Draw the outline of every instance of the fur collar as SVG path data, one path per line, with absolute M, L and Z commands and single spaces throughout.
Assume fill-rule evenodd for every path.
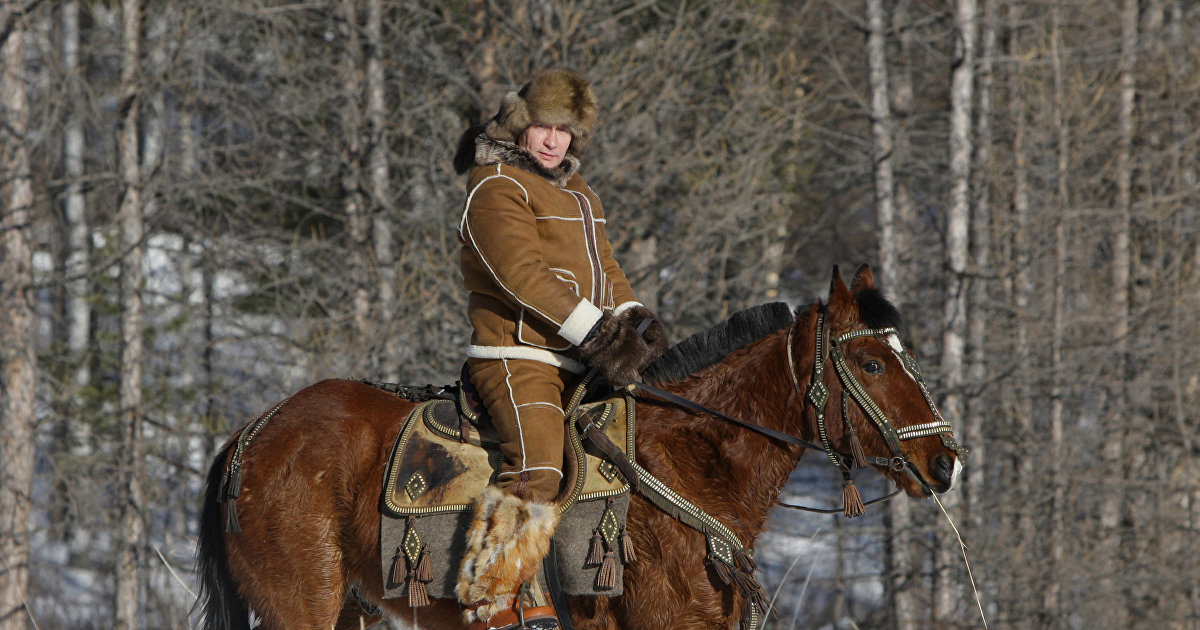
M 499 164 L 516 167 L 533 173 L 549 181 L 560 188 L 564 188 L 573 175 L 577 173 L 581 163 L 578 158 L 568 153 L 561 164 L 556 169 L 546 169 L 541 165 L 533 154 L 513 143 L 495 140 L 481 134 L 476 139 L 475 163 L 481 166 Z

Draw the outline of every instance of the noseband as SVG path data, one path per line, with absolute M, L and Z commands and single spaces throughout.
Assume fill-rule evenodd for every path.
M 952 425 L 941 416 L 924 381 L 918 363 L 900 346 L 896 327 L 854 330 L 831 338 L 823 308 L 817 318 L 815 337 L 815 356 L 813 373 L 807 393 L 801 394 L 791 343 L 794 328 L 789 329 L 787 341 L 787 356 L 790 375 L 797 393 L 812 403 L 816 412 L 818 431 L 825 453 L 843 475 L 846 504 L 844 509 L 847 516 L 856 516 L 862 513 L 857 508 L 862 505 L 849 474 L 851 464 L 860 468 L 873 464 L 888 468 L 896 472 L 907 471 L 926 487 L 931 487 L 909 459 L 902 446 L 902 441 L 940 434 L 943 444 L 963 458 L 967 452 L 952 436 Z M 873 336 L 890 349 L 919 388 L 931 412 L 933 421 L 897 429 L 869 394 L 850 368 L 841 347 L 851 339 Z M 826 358 L 832 362 L 843 388 L 841 409 L 844 426 L 850 437 L 852 456 L 848 457 L 837 452 L 828 436 L 825 409 L 831 395 L 824 382 Z M 881 434 L 892 457 L 866 458 L 848 414 L 848 397 L 852 397 Z

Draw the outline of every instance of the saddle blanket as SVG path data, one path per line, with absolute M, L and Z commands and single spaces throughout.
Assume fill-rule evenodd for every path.
M 493 479 L 501 457 L 494 431 L 462 420 L 455 400 L 435 399 L 419 404 L 409 415 L 390 456 L 381 502 L 381 559 L 386 599 L 408 594 L 413 602 L 412 584 L 415 579 L 428 597 L 453 599 L 458 570 L 465 548 L 467 531 L 473 516 L 473 501 Z M 630 489 L 610 460 L 579 437 L 576 421 L 580 418 L 601 429 L 630 462 L 634 460 L 635 413 L 632 399 L 626 394 L 617 394 L 598 402 L 581 405 L 567 422 L 568 439 L 564 449 L 564 486 L 556 502 L 563 516 L 553 541 L 561 590 L 570 595 L 621 595 L 621 562 L 616 560 L 615 580 L 612 566 L 601 567 L 597 555 L 620 558 L 618 548 L 628 508 Z

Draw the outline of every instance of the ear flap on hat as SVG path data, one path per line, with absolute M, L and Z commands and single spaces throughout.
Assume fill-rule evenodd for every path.
M 453 163 L 456 173 L 461 175 L 469 170 L 475 164 L 476 146 L 476 140 L 478 136 L 484 133 L 485 125 L 475 125 L 463 132 L 459 139 Z
M 531 118 L 526 101 L 521 95 L 529 90 L 530 84 L 528 84 L 519 92 L 509 92 L 503 99 L 499 111 L 494 118 L 487 123 L 485 132 L 489 138 L 500 141 L 515 143 L 524 130 L 534 122 Z

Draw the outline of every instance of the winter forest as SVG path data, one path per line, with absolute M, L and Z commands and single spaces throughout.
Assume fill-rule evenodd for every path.
M 446 0 L 6 0 L 0 11 L 0 629 L 194 627 L 194 544 L 204 471 L 230 433 L 308 383 L 331 376 L 417 384 L 455 382 L 469 336 L 455 230 L 466 191 L 450 162 L 461 131 L 492 116 L 500 99 L 539 69 L 564 65 L 585 72 L 596 88 L 603 117 L 582 168 L 610 215 L 608 233 L 635 288 L 677 341 L 764 301 L 803 305 L 825 296 L 834 264 L 847 276 L 867 262 L 906 317 L 905 341 L 915 350 L 941 408 L 970 452 L 962 486 L 936 502 L 896 500 L 853 519 L 777 510 L 756 552 L 777 611 L 768 628 L 874 629 L 983 628 L 1099 630 L 1200 628 L 1200 317 L 1200 4 L 1192 0 Z M 828 505 L 841 491 L 820 452 L 804 458 L 782 498 Z M 867 499 L 889 490 L 878 474 L 858 474 Z M 951 519 L 968 547 L 969 573 Z

